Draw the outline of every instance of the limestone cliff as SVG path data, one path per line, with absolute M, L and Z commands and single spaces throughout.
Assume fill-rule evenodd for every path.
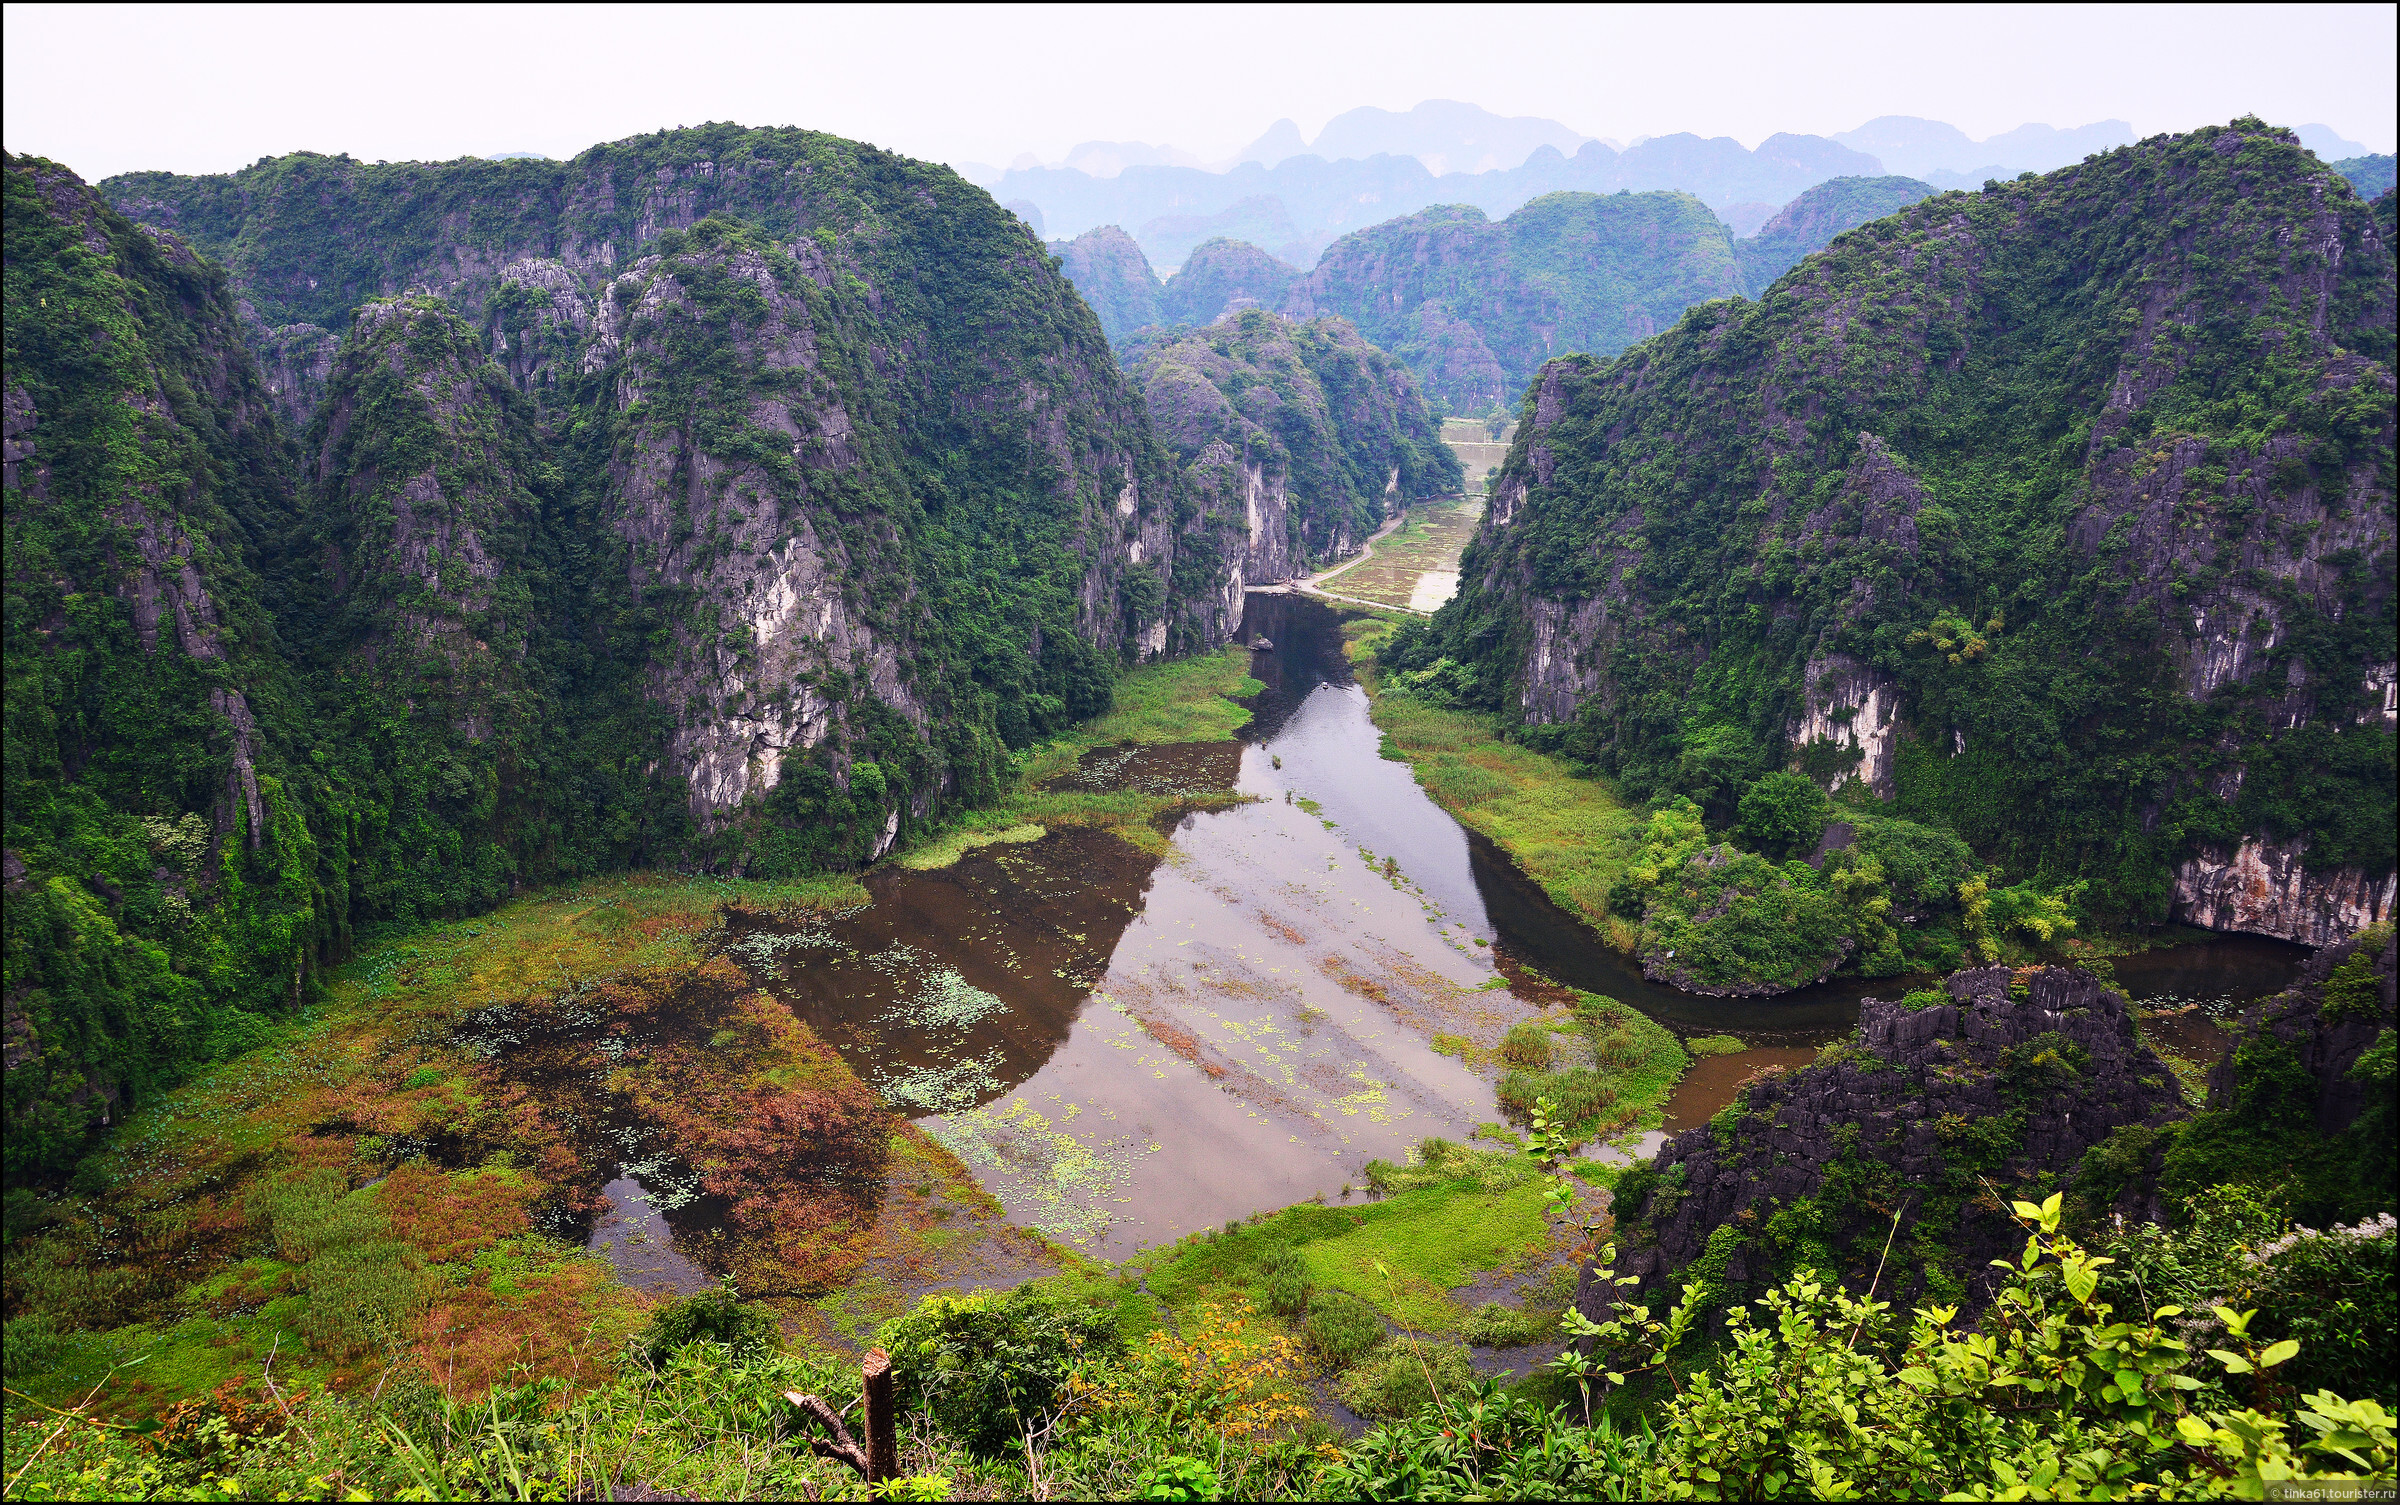
M 1889 215 L 1937 192 L 1931 185 L 1906 177 L 1837 178 L 1812 187 L 1773 213 L 1753 235 L 1737 241 L 1734 250 L 1749 292 L 1756 298 L 1801 259 L 1830 245 L 1839 235 L 1857 226 Z
M 1197 246 L 1163 288 L 1158 299 L 1159 319 L 1164 323 L 1202 326 L 1247 307 L 1277 308 L 1303 273 L 1262 249 L 1237 240 L 1216 237 Z
M 1103 331 L 1113 345 L 1121 342 L 1135 331 L 1160 322 L 1160 287 L 1154 272 L 1140 246 L 1121 228 L 1111 225 L 1087 231 L 1070 241 L 1051 242 L 1050 252 L 1059 258 L 1061 270 L 1099 319 Z
M 1469 206 L 1440 206 L 1347 235 L 1327 249 L 1314 270 L 1285 293 L 1281 310 L 1300 319 L 1335 313 L 1353 321 L 1365 337 L 1404 360 L 1427 388 L 1458 411 L 1480 411 L 1515 399 L 1545 360 L 1574 350 L 1609 356 L 1667 327 L 1692 303 L 1744 291 L 1727 229 L 1700 201 L 1685 194 L 1658 192 L 1605 196 L 1565 192 L 1542 195 L 1496 223 Z
M 263 327 L 342 326 L 362 297 L 422 288 L 481 324 L 485 351 L 532 406 L 582 521 L 610 538 L 626 609 L 649 621 L 639 678 L 668 725 L 656 761 L 683 786 L 692 827 L 710 851 L 749 852 L 752 838 L 724 834 L 738 812 L 778 788 L 787 759 L 812 760 L 840 793 L 854 759 L 897 781 L 859 848 L 878 851 L 941 801 L 989 784 L 999 743 L 1018 743 L 1102 706 L 1115 663 L 1224 641 L 1240 606 L 1209 526 L 1176 503 L 1178 483 L 1090 313 L 1021 223 L 950 173 L 811 133 L 714 126 L 600 146 L 571 161 L 378 166 L 304 154 L 212 180 L 143 173 L 109 185 L 133 214 L 186 227 L 224 250 Z M 1087 276 L 1132 242 L 1097 231 L 1078 243 Z M 1154 318 L 1155 283 L 1140 264 L 1141 309 L 1099 296 L 1103 317 Z
M 288 758 L 297 717 L 263 556 L 296 515 L 291 460 L 270 393 L 242 345 L 239 308 L 225 278 L 175 236 L 136 227 L 57 163 L 6 158 L 4 447 L 6 611 L 6 1001 L 7 1173 L 11 1182 L 64 1159 L 208 1046 L 214 1025 L 296 1002 L 304 954 L 320 936 L 307 835 L 294 827 Z
M 1785 274 L 1759 303 L 1709 303 L 1617 361 L 1552 361 L 1532 388 L 1457 599 L 1398 655 L 1476 660 L 1538 740 L 1614 771 L 1638 791 L 1690 787 L 1696 747 L 1748 746 L 1742 780 L 1784 762 L 1863 782 L 1911 820 L 1950 825 L 2009 873 L 2083 878 L 2088 913 L 2145 923 L 2175 917 L 2318 942 L 2390 914 L 2393 895 L 2394 257 L 2366 204 L 2281 131 L 2243 123 L 2148 141 L 2041 178 L 1930 199 L 1858 228 Z

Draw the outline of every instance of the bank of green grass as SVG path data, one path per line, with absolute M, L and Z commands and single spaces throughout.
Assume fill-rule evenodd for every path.
M 1492 840 L 1561 907 L 1587 921 L 1613 948 L 1634 950 L 1638 928 L 1609 912 L 1606 895 L 1638 853 L 1646 817 L 1626 807 L 1608 781 L 1575 773 L 1565 761 L 1504 740 L 1494 719 L 1474 713 L 1440 707 L 1412 697 L 1381 694 L 1372 657 L 1375 644 L 1392 626 L 1387 618 L 1363 618 L 1347 625 L 1345 636 L 1360 679 L 1372 698 L 1371 715 L 1384 736 L 1385 753 L 1407 761 L 1430 796 L 1461 823 Z
M 1301 1204 L 1224 1230 L 1198 1234 L 1127 1263 L 1170 1310 L 1182 1311 L 1206 1302 L 1243 1301 L 1268 1306 L 1268 1268 L 1284 1250 L 1293 1252 L 1312 1287 L 1352 1296 L 1395 1325 L 1438 1336 L 1455 1335 L 1469 1314 L 1450 1296 L 1450 1290 L 1548 1256 L 1542 1185 L 1530 1174 L 1494 1189 L 1472 1175 L 1356 1206 Z
M 1248 674 L 1248 649 L 1233 645 L 1213 653 L 1134 669 L 1118 682 L 1111 711 L 1018 754 L 1014 786 L 1006 797 L 989 808 L 966 812 L 946 828 L 930 834 L 894 858 L 901 866 L 922 870 L 946 867 L 972 848 L 998 842 L 1027 843 L 1064 826 L 1105 828 L 1147 851 L 1163 854 L 1164 838 L 1154 827 L 1155 818 L 1170 808 L 1233 802 L 1231 792 L 1182 798 L 1135 791 L 1096 791 L 1052 787 L 1090 751 L 1108 746 L 1232 742 L 1250 722 L 1253 712 L 1240 702 L 1262 693 L 1266 686 Z

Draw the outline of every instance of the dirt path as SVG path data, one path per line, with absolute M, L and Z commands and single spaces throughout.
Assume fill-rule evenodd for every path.
M 1343 601 L 1383 609 L 1409 609 L 1391 607 L 1387 604 L 1323 589 L 1324 582 L 1367 563 L 1374 557 L 1374 546 L 1402 527 L 1410 514 L 1405 508 L 1365 542 L 1360 553 L 1312 576 L 1291 583 L 1295 590 L 1327 599 Z

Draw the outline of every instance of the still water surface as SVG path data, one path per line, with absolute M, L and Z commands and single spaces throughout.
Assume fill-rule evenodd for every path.
M 1242 637 L 1272 639 L 1251 670 L 1267 686 L 1242 743 L 1096 751 L 1069 777 L 1085 787 L 1239 791 L 1250 803 L 1181 818 L 1163 862 L 1101 832 L 1065 828 L 1029 844 L 980 847 L 941 872 L 883 868 L 867 876 L 869 904 L 803 929 L 749 934 L 736 950 L 856 1071 L 957 1154 L 1017 1220 L 1106 1259 L 1293 1201 L 1361 1195 L 1366 1161 L 1399 1157 L 1426 1135 L 1460 1136 L 1500 1116 L 1491 1085 L 1429 1043 L 1438 1032 L 1490 1043 L 1533 1010 L 1509 994 L 1490 957 L 1497 945 L 1561 982 L 1619 999 L 1685 1034 L 1738 1033 L 1759 1049 L 1701 1062 L 1670 1116 L 1701 1122 L 1759 1065 L 1798 1063 L 1854 1026 L 1860 997 L 1910 985 L 1910 979 L 1838 980 L 1766 1000 L 1699 998 L 1651 983 L 1482 839 L 1463 829 L 1422 792 L 1406 764 L 1381 758 L 1365 696 L 1347 672 L 1336 613 L 1307 597 L 1251 595 Z M 2238 936 L 2119 961 L 2118 974 L 2132 997 L 2248 998 L 2281 988 L 2304 951 Z M 648 1258 L 662 1258 L 663 1224 L 637 1218 Z

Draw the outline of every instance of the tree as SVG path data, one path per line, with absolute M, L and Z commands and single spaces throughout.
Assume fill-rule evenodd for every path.
M 1832 810 L 1827 796 L 1802 774 L 1778 769 L 1754 781 L 1740 798 L 1738 807 L 1741 830 L 1762 850 L 1778 859 L 1804 855 L 1813 849 L 1824 834 Z

